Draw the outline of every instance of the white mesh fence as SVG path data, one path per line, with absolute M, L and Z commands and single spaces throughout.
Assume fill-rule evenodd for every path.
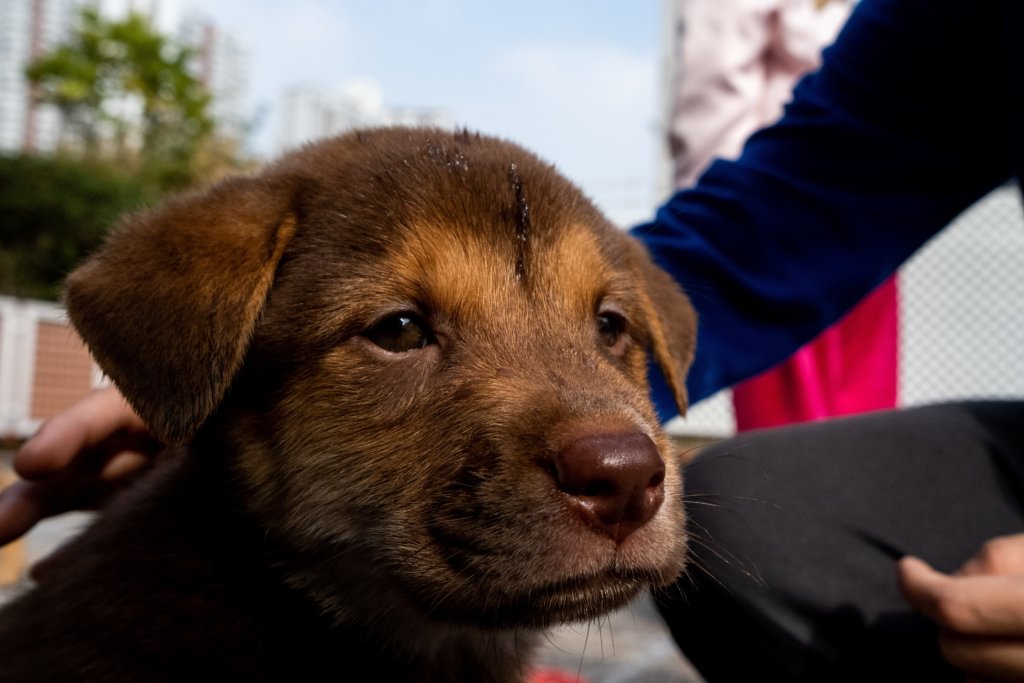
M 1024 397 L 1024 215 L 1017 186 L 1005 186 L 985 197 L 921 250 L 900 272 L 900 404 L 906 406 L 955 399 Z M 688 418 L 669 423 L 674 433 L 721 436 L 734 432 L 735 424 L 728 392 L 723 392 L 693 407 Z

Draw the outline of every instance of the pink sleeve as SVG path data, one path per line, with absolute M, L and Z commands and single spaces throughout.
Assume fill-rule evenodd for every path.
M 715 157 L 733 158 L 738 155 L 747 137 L 754 131 L 777 118 L 797 78 L 817 65 L 821 48 L 833 39 L 851 7 L 849 0 L 833 0 L 819 10 L 816 0 L 677 0 L 678 38 L 676 47 L 679 67 L 672 106 L 670 132 L 676 187 L 690 186 Z
M 822 5 L 814 0 L 781 0 L 774 23 L 766 60 L 766 86 L 761 110 L 762 120 L 759 127 L 775 122 L 781 115 L 783 107 L 790 99 L 792 90 L 799 78 L 820 66 L 822 49 L 832 43 L 848 17 L 853 5 L 849 0 L 832 0 Z

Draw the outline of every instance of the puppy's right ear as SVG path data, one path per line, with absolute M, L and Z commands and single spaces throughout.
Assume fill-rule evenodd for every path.
M 187 440 L 217 407 L 240 366 L 283 253 L 296 228 L 291 189 L 283 179 L 245 178 L 228 180 L 203 193 L 178 198 L 153 211 L 128 218 L 111 234 L 103 248 L 68 277 L 65 300 L 70 317 L 101 367 L 158 437 L 170 444 Z

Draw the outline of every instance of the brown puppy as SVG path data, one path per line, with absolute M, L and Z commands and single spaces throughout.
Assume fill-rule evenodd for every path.
M 648 398 L 646 355 L 658 362 L 685 409 L 683 378 L 694 348 L 694 316 L 685 297 L 636 242 L 609 224 L 580 192 L 548 166 L 517 146 L 490 138 L 432 130 L 382 129 L 336 138 L 295 152 L 255 177 L 231 180 L 124 222 L 103 249 L 69 278 L 68 312 L 100 364 L 157 434 L 181 451 L 111 506 L 48 573 L 43 584 L 0 613 L 0 681 L 366 680 L 512 681 L 521 678 L 533 630 L 559 622 L 592 618 L 627 602 L 644 587 L 670 583 L 683 567 L 685 539 L 680 477 Z

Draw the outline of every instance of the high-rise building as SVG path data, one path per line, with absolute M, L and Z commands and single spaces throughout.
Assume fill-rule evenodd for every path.
M 161 33 L 174 35 L 177 42 L 192 49 L 195 53 L 190 65 L 193 76 L 199 80 L 211 95 L 210 114 L 216 124 L 218 134 L 237 140 L 245 139 L 249 122 L 247 97 L 248 79 L 248 54 L 239 40 L 200 11 L 193 9 L 183 11 L 182 3 L 157 0 L 78 0 L 92 5 L 107 17 L 121 18 L 131 12 L 145 15 Z
M 211 113 L 219 134 L 239 141 L 244 139 L 250 122 L 246 98 L 248 85 L 248 52 L 236 38 L 199 13 L 191 12 L 182 19 L 178 32 L 179 41 L 193 49 L 195 53 L 192 63 L 193 73 L 212 96 Z
M 283 151 L 323 137 L 362 127 L 392 125 L 422 125 L 453 129 L 455 124 L 454 117 L 445 109 L 418 107 L 394 107 L 385 105 L 379 85 L 370 80 L 352 81 L 337 92 L 317 86 L 296 86 L 286 92 L 282 102 L 276 151 Z
M 0 152 L 9 153 L 28 151 L 53 151 L 59 143 L 61 120 L 59 112 L 53 106 L 36 104 L 33 100 L 31 86 L 25 76 L 25 70 L 32 61 L 51 49 L 65 37 L 72 14 L 72 0 L 3 0 L 0 4 Z
M 248 123 L 246 98 L 248 57 L 238 40 L 198 13 L 190 13 L 183 17 L 173 4 L 164 4 L 156 0 L 0 0 L 0 153 L 46 152 L 55 150 L 60 141 L 61 117 L 55 106 L 35 103 L 24 71 L 32 61 L 52 49 L 67 37 L 82 6 L 90 6 L 110 18 L 122 18 L 130 12 L 137 12 L 149 17 L 163 33 L 176 33 L 178 40 L 196 51 L 191 69 L 212 95 L 211 113 L 220 134 L 239 140 L 245 139 Z M 116 103 L 119 112 L 129 117 L 141 115 L 131 101 Z

